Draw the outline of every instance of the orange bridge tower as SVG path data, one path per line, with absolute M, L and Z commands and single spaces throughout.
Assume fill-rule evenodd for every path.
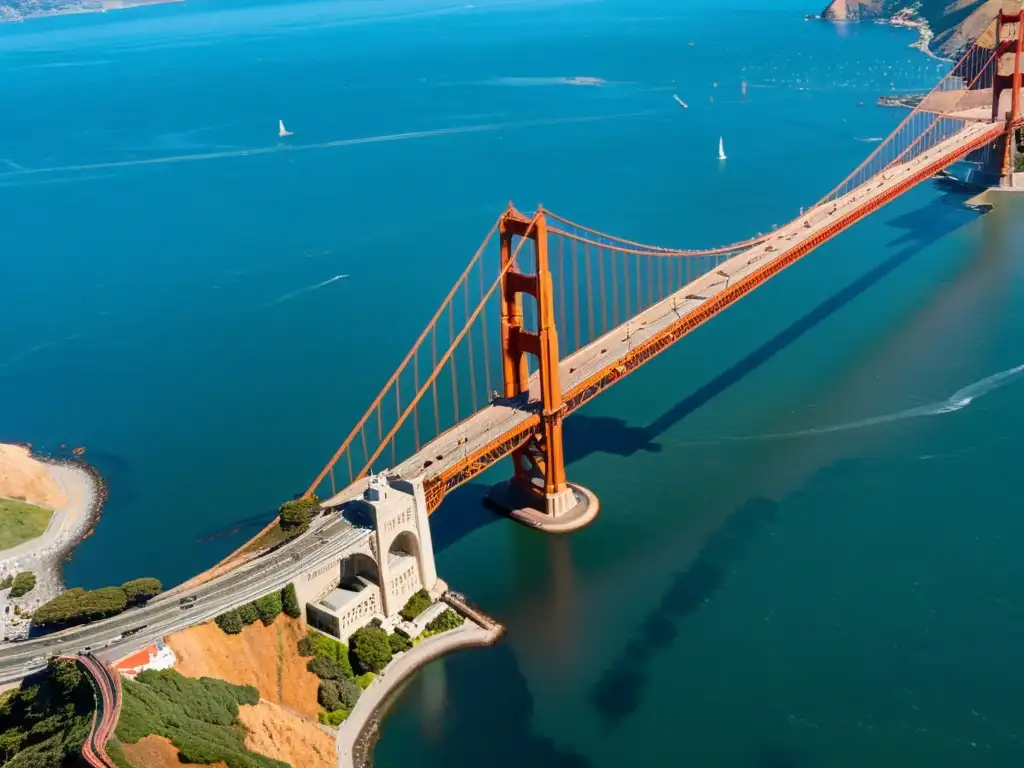
M 584 526 L 596 516 L 599 506 L 596 496 L 586 488 L 567 482 L 563 444 L 563 419 L 566 410 L 559 375 L 559 347 L 555 317 L 553 283 L 548 256 L 548 229 L 543 207 L 531 218 L 523 217 L 510 203 L 499 224 L 502 277 L 501 288 L 501 340 L 503 383 L 502 397 L 507 401 L 540 402 L 540 427 L 527 442 L 513 451 L 514 474 L 511 480 L 492 489 L 490 500 L 519 521 L 549 532 L 568 532 Z M 514 236 L 533 241 L 533 272 L 521 272 L 517 264 L 509 264 L 514 254 L 512 244 Z M 536 329 L 528 329 L 524 324 L 523 296 L 533 297 L 536 308 Z M 531 376 L 528 354 L 536 360 L 536 374 Z

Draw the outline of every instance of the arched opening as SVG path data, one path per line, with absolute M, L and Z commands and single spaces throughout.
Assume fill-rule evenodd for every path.
M 388 590 L 391 595 L 403 600 L 420 588 L 423 583 L 423 576 L 421 567 L 419 541 L 415 534 L 409 531 L 403 531 L 396 536 L 391 543 L 388 552 L 388 565 L 389 579 Z
M 380 579 L 379 568 L 373 558 L 366 554 L 357 552 L 343 559 L 341 563 L 341 576 L 339 586 L 343 589 L 361 589 L 367 581 L 375 585 L 379 585 Z
M 419 558 L 419 543 L 417 537 L 411 531 L 403 531 L 396 536 L 389 548 L 389 554 L 393 553 L 404 556 Z

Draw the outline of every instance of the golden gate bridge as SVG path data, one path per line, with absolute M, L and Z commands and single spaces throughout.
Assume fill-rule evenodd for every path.
M 907 191 L 959 161 L 970 160 L 997 185 L 1012 185 L 1017 151 L 1015 138 L 1021 119 L 1022 13 L 999 15 L 938 83 L 873 152 L 831 191 L 795 219 L 764 234 L 717 248 L 701 250 L 669 248 L 628 240 L 577 223 L 543 208 L 524 215 L 509 203 L 396 370 L 305 493 L 332 507 L 359 494 L 375 468 L 405 478 L 422 477 L 428 510 L 436 510 L 445 495 L 508 455 L 514 458 L 514 478 L 496 498 L 518 518 L 550 530 L 569 530 L 590 520 L 596 511 L 596 497 L 567 481 L 562 444 L 563 420 L 577 409 L 804 256 Z

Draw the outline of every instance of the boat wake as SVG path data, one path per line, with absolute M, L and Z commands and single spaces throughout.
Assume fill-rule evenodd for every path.
M 759 435 L 727 437 L 702 441 L 669 441 L 674 443 L 687 445 L 702 444 L 718 444 L 730 442 L 747 442 L 790 439 L 808 437 L 865 428 L 916 418 L 935 416 L 954 412 L 964 409 L 983 396 L 1006 385 L 1024 373 L 1024 364 L 992 375 L 959 389 L 945 400 L 892 413 L 851 422 L 784 433 L 771 433 Z
M 657 113 L 651 110 L 637 112 L 575 117 L 552 118 L 472 125 L 337 140 L 312 144 L 294 144 L 280 143 L 274 146 L 219 152 L 184 154 L 160 157 L 86 164 L 30 168 L 0 173 L 0 181 L 34 175 L 56 173 L 73 173 L 106 169 L 159 165 L 256 156 L 284 152 L 295 152 L 317 150 L 475 133 L 494 132 L 509 129 L 532 128 L 561 125 L 590 123 L 650 116 Z
M 348 274 L 339 274 L 313 285 L 302 288 L 298 290 L 287 293 L 264 305 L 265 308 L 275 306 L 307 293 L 317 290 L 337 281 L 348 278 Z
M 883 141 L 883 137 L 855 137 L 856 141 L 864 143 L 878 143 Z

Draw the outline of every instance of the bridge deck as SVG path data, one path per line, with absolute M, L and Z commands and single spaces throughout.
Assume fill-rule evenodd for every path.
M 1003 127 L 990 123 L 969 123 L 960 131 L 914 159 L 884 172 L 834 201 L 820 205 L 775 231 L 770 239 L 739 253 L 718 267 L 562 360 L 559 373 L 565 399 L 577 398 L 579 402 L 569 402 L 570 412 L 591 398 L 580 394 L 589 382 L 624 362 L 632 351 L 666 333 L 673 325 L 698 312 L 717 296 L 741 280 L 792 255 L 794 251 L 808 251 L 816 247 L 824 232 L 846 217 L 860 218 L 858 211 L 870 212 L 902 191 L 900 187 L 927 171 L 932 175 L 964 154 L 966 149 L 995 138 Z M 458 484 L 487 466 L 467 469 L 466 464 L 504 438 L 527 432 L 529 424 L 539 424 L 539 383 L 536 374 L 531 379 L 530 399 L 517 402 L 499 401 L 492 403 L 424 446 L 391 470 L 404 478 L 423 477 L 425 484 L 461 473 Z M 349 486 L 325 502 L 330 507 L 357 496 L 365 486 L 365 480 Z

